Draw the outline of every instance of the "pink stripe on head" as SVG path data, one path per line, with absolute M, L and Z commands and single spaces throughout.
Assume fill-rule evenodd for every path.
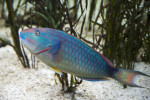
M 37 55 L 41 53 L 49 50 L 51 48 L 49 47 L 36 53 L 33 54 Z
M 34 43 L 38 44 L 39 43 L 31 39 L 27 38 L 25 38 L 26 40 L 32 43 Z
M 29 32 L 33 32 L 37 30 L 37 31 L 42 32 L 46 32 L 46 29 L 48 28 L 31 28 L 23 30 L 20 32 L 24 33 Z
M 20 32 L 24 33 L 29 32 L 34 32 L 36 30 L 31 28 L 30 29 L 26 29 Z

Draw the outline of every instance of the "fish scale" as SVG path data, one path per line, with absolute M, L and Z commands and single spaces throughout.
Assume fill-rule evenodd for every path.
M 79 55 L 76 56 L 79 56 L 79 59 L 75 59 L 78 60 L 78 63 L 75 63 L 76 65 L 79 64 L 79 66 L 84 66 L 79 68 L 81 69 L 78 70 L 83 71 L 85 71 L 85 75 L 86 73 L 93 74 L 100 72 L 99 71 L 93 67 L 97 66 L 99 65 L 94 65 L 94 63 L 91 63 L 94 61 L 92 59 L 95 57 L 91 51 L 92 50 L 84 49 L 88 51 L 84 51 L 83 47 L 85 48 L 85 46 L 83 46 L 81 47 L 79 44 L 78 47 L 79 49 L 77 51 Z M 72 46 L 71 48 L 70 45 L 69 45 L 70 51 L 74 52 L 72 51 L 73 47 Z M 87 66 L 85 66 L 81 63 L 84 63 L 82 62 L 87 63 Z M 72 52 L 69 52 L 68 55 L 72 56 L 72 57 L 73 59 L 73 55 L 71 55 L 71 53 Z M 71 61 L 70 59 L 67 59 L 71 62 L 73 62 L 71 58 Z M 84 52 L 90 52 L 87 54 L 88 53 L 84 54 Z M 73 66 L 71 64 L 73 63 L 70 63 L 70 66 Z M 84 60 L 86 59 L 87 56 L 87 60 L 89 61 Z M 67 46 L 64 47 L 67 48 Z M 92 70 L 89 69 L 93 68 L 92 69 Z M 83 55 L 84 55 L 86 56 L 82 56 Z M 68 40 L 67 42 L 69 42 Z M 97 62 L 96 64 L 98 64 Z M 85 61 L 87 62 L 84 62 Z
M 113 64 L 105 57 L 93 49 L 85 43 L 83 42 L 79 39 L 62 31 L 48 28 L 30 28 L 32 29 L 27 29 L 20 32 L 20 37 L 22 42 L 26 48 L 43 62 L 47 65 L 51 67 L 52 69 L 58 73 L 64 72 L 69 73 L 86 80 L 97 80 L 105 80 L 109 78 L 112 78 L 130 86 L 139 87 L 141 87 L 134 83 L 134 76 L 139 75 L 150 76 L 145 74 L 138 71 L 115 68 Z

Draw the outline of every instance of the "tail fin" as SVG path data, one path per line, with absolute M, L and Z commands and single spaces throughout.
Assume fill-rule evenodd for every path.
M 118 81 L 124 84 L 134 87 L 139 87 L 143 88 L 140 86 L 135 84 L 134 81 L 134 77 L 137 75 L 141 75 L 150 77 L 150 76 L 138 71 L 130 70 L 122 69 L 118 69 L 118 71 L 114 74 L 114 78 Z

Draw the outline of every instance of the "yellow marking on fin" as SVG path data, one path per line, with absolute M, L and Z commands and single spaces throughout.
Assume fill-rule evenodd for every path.
M 51 44 L 48 45 L 51 46 Z
M 52 67 L 50 67 L 52 70 L 61 75 L 62 73 L 59 69 Z

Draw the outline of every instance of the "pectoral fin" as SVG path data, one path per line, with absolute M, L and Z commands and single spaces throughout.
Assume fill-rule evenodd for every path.
M 57 42 L 56 40 L 54 44 L 52 44 L 51 49 L 49 52 L 51 56 L 52 61 L 59 63 L 57 62 L 61 61 L 62 55 L 60 51 L 61 47 L 61 41 L 58 40 Z
M 50 67 L 52 70 L 61 75 L 62 75 L 62 73 L 59 69 L 52 67 Z

